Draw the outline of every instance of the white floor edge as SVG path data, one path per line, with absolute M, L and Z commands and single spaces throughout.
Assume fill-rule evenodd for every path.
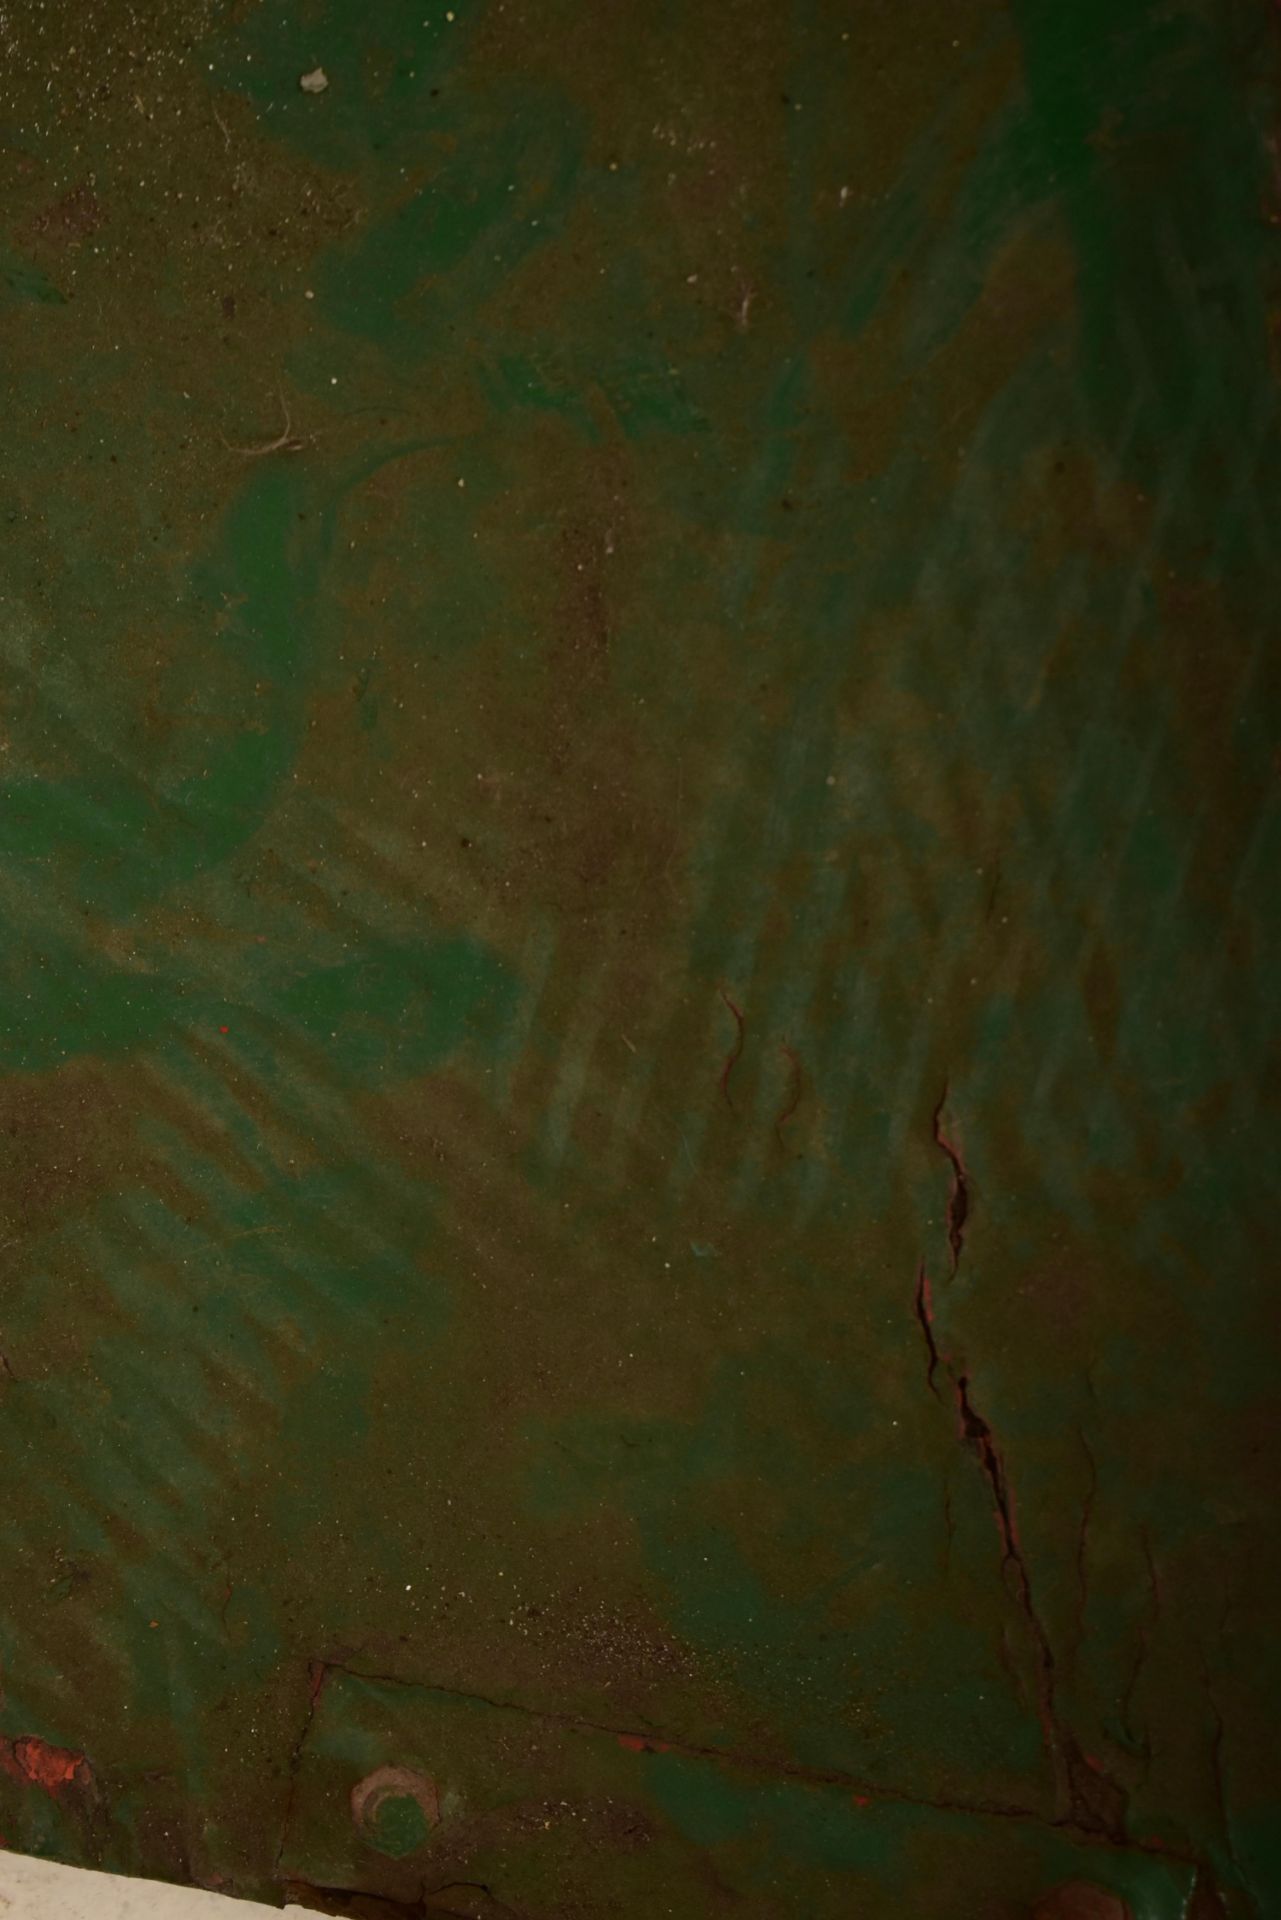
M 281 1916 L 282 1909 L 231 1899 L 221 1895 L 60 1865 L 41 1859 L 0 1851 L 0 1920 L 258 1920 L 262 1916 Z M 288 1916 L 303 1916 L 304 1910 L 292 1905 L 282 1911 Z

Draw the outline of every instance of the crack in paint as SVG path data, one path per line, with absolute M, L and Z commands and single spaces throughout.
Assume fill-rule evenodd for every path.
M 1075 1642 L 1075 1650 L 1079 1651 L 1086 1634 L 1086 1618 L 1089 1596 L 1089 1578 L 1087 1557 L 1089 1533 L 1098 1487 L 1097 1465 L 1084 1431 L 1078 1428 L 1078 1436 L 1089 1467 L 1090 1478 L 1083 1504 L 1077 1539 L 1076 1564 L 1078 1595 Z
M 923 1261 L 919 1267 L 914 1303 L 916 1317 L 921 1327 L 927 1351 L 927 1386 L 936 1399 L 941 1399 L 935 1377 L 941 1361 L 933 1329 L 934 1316 L 930 1284 L 925 1266 Z
M 946 1208 L 947 1237 L 951 1253 L 951 1278 L 957 1273 L 964 1247 L 965 1230 L 971 1209 L 968 1171 L 958 1148 L 942 1128 L 942 1119 L 950 1088 L 946 1081 L 932 1116 L 932 1131 L 935 1144 L 945 1154 L 952 1167 L 952 1184 Z
M 790 1065 L 790 1081 L 788 1094 L 774 1122 L 774 1132 L 781 1147 L 782 1143 L 782 1129 L 795 1113 L 800 1103 L 803 1089 L 803 1076 L 799 1058 L 794 1049 L 786 1042 L 781 1042 L 779 1050 Z
M 331 1663 L 314 1660 L 308 1662 L 307 1670 L 309 1697 L 305 1718 L 288 1758 L 288 1784 L 279 1840 L 275 1858 L 275 1872 L 279 1875 L 296 1801 L 297 1783 L 303 1750 L 314 1720 L 321 1694 L 331 1671 L 335 1670 Z
M 1063 1719 L 1057 1702 L 1058 1672 L 1051 1640 L 1037 1605 L 1017 1523 L 1013 1491 L 1002 1452 L 991 1425 L 974 1404 L 968 1372 L 959 1372 L 937 1341 L 934 1309 L 927 1268 L 919 1263 L 912 1311 L 921 1330 L 927 1354 L 926 1385 L 940 1401 L 936 1375 L 941 1369 L 951 1383 L 962 1441 L 975 1457 L 989 1489 L 1000 1538 L 1002 1575 L 1012 1590 L 1025 1621 L 1036 1662 L 1037 1708 L 1046 1750 L 1054 1766 L 1060 1802 L 1068 1822 L 1076 1830 L 1112 1844 L 1129 1845 L 1126 1829 L 1128 1794 L 1082 1749 Z M 1095 1464 L 1087 1446 L 1092 1475 L 1082 1530 L 1087 1528 L 1097 1483 Z M 1077 1554 L 1078 1581 L 1083 1578 L 1084 1541 L 1079 1539 Z M 1083 1630 L 1085 1589 L 1081 1589 L 1079 1638 Z
M 1154 1839 L 1130 1837 L 1124 1830 L 1089 1818 L 1089 1808 L 1075 1803 L 1065 1815 L 1052 1819 L 1036 1808 L 1017 1804 L 924 1794 L 866 1779 L 843 1770 L 820 1768 L 763 1757 L 737 1750 L 708 1747 L 648 1730 L 641 1732 L 606 1724 L 560 1711 L 395 1674 L 361 1669 L 340 1661 L 314 1660 L 307 1664 L 312 1693 L 307 1718 L 291 1757 L 291 1778 L 296 1778 L 301 1753 L 312 1724 L 319 1696 L 331 1674 L 337 1673 L 366 1684 L 426 1693 L 523 1716 L 578 1733 L 608 1735 L 631 1751 L 668 1753 L 802 1785 L 838 1789 L 866 1803 L 877 1801 L 970 1817 L 1012 1820 L 1058 1832 L 1080 1842 L 1164 1858 L 1196 1870 L 1201 1864 L 1196 1856 Z M 292 1795 L 285 1823 L 292 1817 Z
M 1011 1579 L 1037 1655 L 1039 1715 L 1048 1752 L 1055 1764 L 1066 1812 L 1050 1821 L 1030 1811 L 1017 1814 L 1092 1844 L 1171 1859 L 1191 1868 L 1196 1876 L 1192 1893 L 1198 1915 L 1222 1910 L 1209 1904 L 1218 1899 L 1217 1884 L 1207 1864 L 1198 1857 L 1153 1838 L 1132 1838 L 1127 1830 L 1128 1793 L 1082 1750 L 1057 1705 L 1057 1667 L 1049 1636 L 1034 1599 L 1031 1581 L 1017 1526 L 1013 1493 L 1002 1453 L 991 1426 L 972 1402 L 969 1375 L 955 1372 L 949 1357 L 937 1345 L 928 1273 L 921 1262 L 912 1307 L 925 1339 L 928 1361 L 927 1384 L 938 1399 L 935 1374 L 941 1366 L 953 1388 L 963 1441 L 976 1457 L 989 1488 L 1002 1543 L 1002 1571 Z M 1149 1572 L 1154 1624 L 1161 1610 L 1160 1582 L 1145 1528 L 1142 1540 Z M 1139 1657 L 1122 1705 L 1123 1720 L 1147 1650 L 1148 1631 L 1142 1633 Z M 1097 1469 L 1087 1446 L 1092 1478 L 1081 1529 L 1084 1534 L 1097 1487 Z M 1225 1822 L 1220 1732 L 1212 1755 Z M 911 1803 L 939 1807 L 946 1803 L 915 1800 Z M 1229 1853 L 1240 1873 L 1228 1836 Z M 1078 1574 L 1082 1548 L 1078 1542 Z
M 1073 1823 L 1082 1830 L 1117 1844 L 1125 1844 L 1128 1795 L 1080 1746 L 1063 1719 L 1057 1703 L 1057 1667 L 1049 1635 L 1035 1601 L 1030 1574 L 1017 1527 L 1013 1494 L 1002 1453 L 989 1423 L 974 1406 L 967 1374 L 952 1376 L 963 1439 L 975 1455 L 989 1487 L 1001 1537 L 1003 1571 L 1010 1575 L 1037 1656 L 1039 1712 L 1046 1744 L 1059 1772 Z
M 1213 1781 L 1224 1846 L 1241 1888 L 1253 1899 L 1254 1891 L 1249 1875 L 1237 1852 L 1227 1791 L 1224 1764 L 1224 1748 L 1227 1731 L 1227 1724 L 1212 1683 L 1208 1661 L 1202 1653 L 1202 1677 L 1205 1694 L 1214 1719 L 1214 1726 L 1210 1754 Z M 1225 1631 L 1227 1615 L 1231 1608 L 1226 1606 L 1220 1628 L 1220 1641 Z
M 718 1082 L 722 1096 L 733 1111 L 733 1102 L 729 1087 L 730 1075 L 741 1056 L 745 1045 L 745 1019 L 740 1009 L 721 986 L 718 991 L 721 1000 L 735 1022 L 736 1034 L 735 1042 L 724 1062 Z
M 962 1440 L 977 1461 L 988 1487 L 1001 1540 L 1001 1568 L 1025 1621 L 1036 1664 L 1037 1706 L 1045 1747 L 1054 1768 L 1059 1802 L 1068 1825 L 1096 1840 L 1127 1846 L 1128 1794 L 1093 1757 L 1084 1753 L 1058 1706 L 1058 1672 L 1052 1643 L 1035 1599 L 1031 1577 L 1018 1530 L 1012 1485 L 993 1428 L 973 1402 L 969 1374 L 958 1370 L 938 1343 L 929 1277 L 923 1260 L 919 1266 L 912 1307 L 927 1347 L 927 1386 L 939 1398 L 936 1375 L 941 1366 L 952 1386 Z M 971 1210 L 969 1174 L 959 1149 L 942 1124 L 950 1084 L 946 1080 L 931 1119 L 933 1140 L 952 1166 L 952 1184 L 946 1211 L 947 1236 L 951 1255 L 951 1278 L 957 1273 L 965 1242 L 965 1229 Z M 1081 1609 L 1078 1642 L 1085 1626 L 1085 1536 L 1097 1485 L 1095 1462 L 1082 1436 L 1091 1468 L 1091 1483 L 1076 1553 Z

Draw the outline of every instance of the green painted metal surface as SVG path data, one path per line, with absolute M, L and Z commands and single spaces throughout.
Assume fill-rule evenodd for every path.
M 0 15 L 1 311 L 6 408 L 0 620 L 0 1228 L 4 1546 L 0 1564 L 0 1832 L 10 1847 L 350 1914 L 1165 1920 L 1281 1914 L 1275 1749 L 1278 796 L 1277 23 L 1265 0 L 870 0 L 536 7 L 519 0 L 105 0 L 65 10 L 14 0 Z

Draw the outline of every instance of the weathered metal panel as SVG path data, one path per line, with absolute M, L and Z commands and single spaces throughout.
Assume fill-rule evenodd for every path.
M 416 0 L 101 0 L 86 10 L 15 0 L 0 17 L 1 309 L 7 387 L 1 681 L 0 1348 L 7 1525 L 0 1569 L 0 1831 L 10 1847 L 350 1914 L 1200 1920 L 1279 1913 L 1274 1595 L 1278 785 L 1275 14 L 1262 0 L 799 0 L 791 8 Z

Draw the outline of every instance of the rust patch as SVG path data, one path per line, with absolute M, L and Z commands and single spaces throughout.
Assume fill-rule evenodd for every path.
M 644 1735 L 625 1733 L 621 1733 L 617 1735 L 618 1745 L 628 1751 L 636 1753 L 666 1753 L 672 1751 L 671 1743 Z
M 0 1739 L 0 1765 L 13 1779 L 35 1786 L 53 1798 L 58 1798 L 72 1788 L 89 1789 L 93 1784 L 92 1768 L 82 1753 L 53 1745 L 36 1736 L 25 1736 L 13 1739 Z
M 435 1782 L 420 1772 L 405 1767 L 389 1765 L 378 1768 L 356 1784 L 351 1791 L 350 1800 L 353 1821 L 362 1829 L 370 1827 L 384 1803 L 390 1799 L 404 1797 L 416 1801 L 429 1825 L 435 1826 L 439 1820 L 439 1796 Z

